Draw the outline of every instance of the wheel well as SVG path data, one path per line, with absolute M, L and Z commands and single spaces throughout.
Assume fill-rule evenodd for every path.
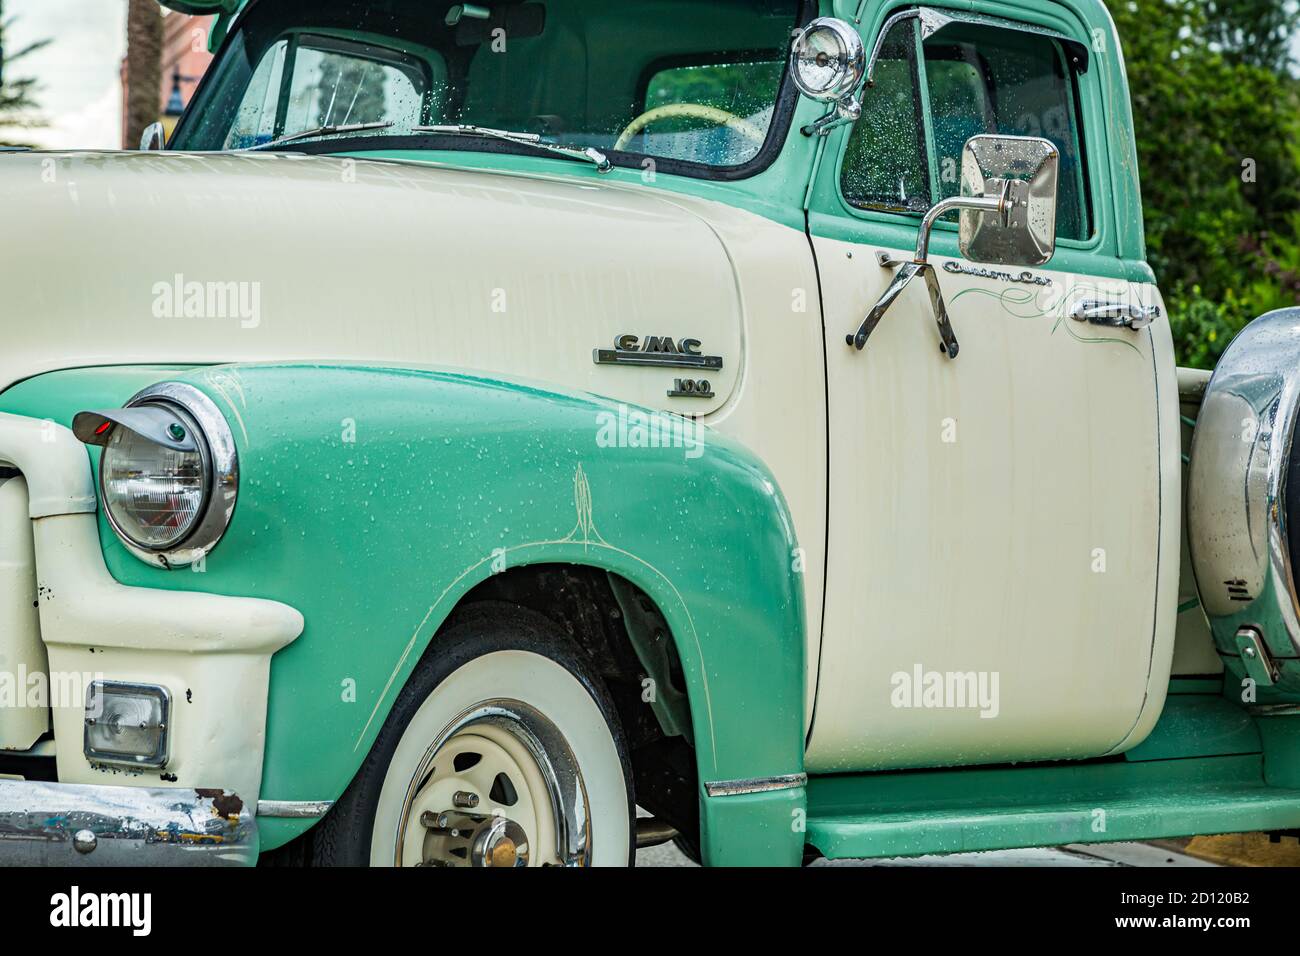
M 487 601 L 504 602 L 527 608 L 550 619 L 590 656 L 613 698 L 628 744 L 638 805 L 678 830 L 687 839 L 698 843 L 699 827 L 698 777 L 684 674 L 667 623 L 651 598 L 627 580 L 599 569 L 579 565 L 543 564 L 512 568 L 483 581 L 461 599 L 460 606 Z

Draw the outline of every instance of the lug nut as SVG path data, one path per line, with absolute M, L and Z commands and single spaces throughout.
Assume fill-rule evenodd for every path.
M 421 814 L 420 822 L 422 826 L 429 830 L 441 833 L 456 833 L 448 828 L 449 820 L 447 813 L 435 813 L 431 811 L 426 811 Z
M 458 791 L 453 796 L 453 803 L 455 807 L 462 809 L 471 809 L 475 808 L 479 805 L 480 799 L 477 794 L 467 791 Z

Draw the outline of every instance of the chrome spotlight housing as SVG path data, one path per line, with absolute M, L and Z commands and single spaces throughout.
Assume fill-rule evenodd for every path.
M 823 17 L 813 20 L 794 39 L 790 56 L 790 67 L 793 80 L 801 93 L 809 98 L 823 102 L 836 102 L 855 93 L 865 76 L 865 48 L 860 36 L 851 24 L 839 19 Z
M 834 104 L 831 112 L 802 130 L 806 135 L 825 134 L 838 126 L 855 121 L 861 114 L 861 104 L 856 95 L 866 75 L 866 54 L 863 42 L 856 28 L 846 21 L 836 18 L 822 17 L 811 21 L 794 39 L 790 53 L 789 66 L 792 79 L 801 94 L 815 101 Z

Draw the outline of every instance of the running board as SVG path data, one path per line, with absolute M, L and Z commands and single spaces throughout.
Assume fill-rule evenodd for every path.
M 1090 767 L 929 772 L 813 778 L 810 782 L 806 841 L 829 859 L 897 857 L 1029 847 L 1145 840 L 1185 836 L 1300 828 L 1300 789 L 1265 786 L 1257 754 L 1232 757 L 1107 764 Z M 859 810 L 846 807 L 854 792 L 867 798 Z

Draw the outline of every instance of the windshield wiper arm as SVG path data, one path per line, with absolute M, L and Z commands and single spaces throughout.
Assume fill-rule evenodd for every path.
M 599 173 L 608 173 L 613 169 L 613 165 L 604 153 L 594 148 L 569 146 L 545 142 L 539 134 L 509 131 L 464 124 L 414 126 L 410 132 L 473 136 L 496 139 L 532 147 L 561 157 L 589 162 L 595 165 Z
M 265 149 L 282 144 L 312 137 L 342 134 L 391 128 L 396 125 L 394 121 L 383 121 L 338 125 L 326 125 L 303 131 L 285 135 L 267 142 L 248 147 L 237 151 L 248 151 Z

